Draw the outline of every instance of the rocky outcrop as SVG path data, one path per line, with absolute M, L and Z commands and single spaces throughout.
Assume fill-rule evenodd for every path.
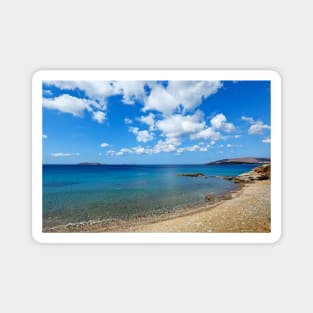
M 177 175 L 177 176 L 181 176 L 194 177 L 205 177 L 207 176 L 202 173 L 180 173 L 178 174 Z
M 245 173 L 239 175 L 234 178 L 234 181 L 238 183 L 243 182 L 249 182 L 254 181 L 265 180 L 270 179 L 271 175 L 271 165 L 269 164 L 265 164 L 263 165 L 262 165 L 253 169 L 252 171 Z

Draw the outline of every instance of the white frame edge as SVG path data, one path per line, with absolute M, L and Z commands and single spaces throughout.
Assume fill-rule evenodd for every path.
M 281 77 L 276 71 L 270 70 L 40 70 L 33 75 L 32 82 L 32 235 L 36 242 L 43 243 L 176 243 L 276 243 L 281 236 L 282 213 L 281 160 L 282 141 L 281 126 L 282 111 L 281 96 Z M 265 233 L 42 233 L 42 84 L 43 80 L 225 80 L 271 80 L 271 162 L 272 166 L 271 181 L 271 233 Z

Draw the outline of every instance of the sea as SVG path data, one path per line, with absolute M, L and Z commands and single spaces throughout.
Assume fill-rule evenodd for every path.
M 43 227 L 48 228 L 71 223 L 85 222 L 90 220 L 123 219 L 171 211 L 188 206 L 204 202 L 206 194 L 222 195 L 239 187 L 232 181 L 219 178 L 218 176 L 235 176 L 248 171 L 257 166 L 256 164 L 233 164 L 231 165 L 43 165 Z M 202 173 L 207 177 L 196 177 L 178 176 L 182 173 Z

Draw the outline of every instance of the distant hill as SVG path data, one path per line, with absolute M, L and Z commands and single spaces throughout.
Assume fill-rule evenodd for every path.
M 231 164 L 261 164 L 270 163 L 270 158 L 265 158 L 247 157 L 241 157 L 243 158 L 239 158 L 225 159 L 219 160 L 212 162 L 207 163 L 204 165 L 212 165 Z
M 104 165 L 102 163 L 94 162 L 82 162 L 77 165 L 89 166 L 93 166 Z

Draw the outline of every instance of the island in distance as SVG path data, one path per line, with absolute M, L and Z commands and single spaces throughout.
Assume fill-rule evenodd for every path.
M 80 162 L 82 163 L 78 163 L 78 165 L 85 166 L 99 166 L 104 165 L 104 164 L 96 162 Z
M 249 157 L 242 157 L 240 158 L 224 159 L 211 162 L 204 164 L 207 165 L 214 165 L 233 164 L 266 164 L 271 162 L 271 159 L 269 158 L 250 157 Z

